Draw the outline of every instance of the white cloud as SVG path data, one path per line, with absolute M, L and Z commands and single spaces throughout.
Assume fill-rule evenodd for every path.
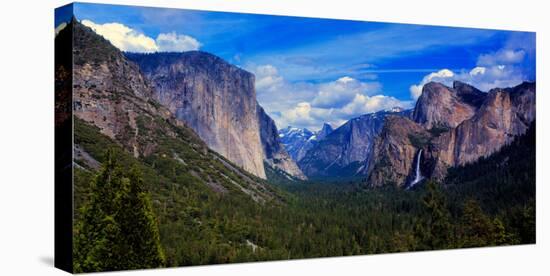
M 515 64 L 523 61 L 525 57 L 526 52 L 521 49 L 517 50 L 507 49 L 502 49 L 496 52 L 488 54 L 483 54 L 479 56 L 477 63 L 478 66 L 490 66 L 508 64 Z
M 297 127 L 305 127 L 312 130 L 317 130 L 326 122 L 338 127 L 350 119 L 368 113 L 399 107 L 408 108 L 412 106 L 412 102 L 403 101 L 381 94 L 381 84 L 377 82 L 363 82 L 348 76 L 343 76 L 333 81 L 315 84 L 309 83 L 290 83 L 281 76 L 277 68 L 271 65 L 262 65 L 260 66 L 249 66 L 249 70 L 256 74 L 256 85 L 258 101 L 276 122 L 279 128 L 291 125 Z
M 382 110 L 389 110 L 395 107 L 407 108 L 411 104 L 408 102 L 404 102 L 390 96 L 380 95 L 369 96 L 357 94 L 352 101 L 342 108 L 342 112 L 346 115 L 355 116 L 374 112 Z
M 271 65 L 262 65 L 256 67 L 254 71 L 256 79 L 256 88 L 258 91 L 265 92 L 263 91 L 276 92 L 284 83 L 283 78 L 279 74 L 277 68 Z
M 502 88 L 515 86 L 521 83 L 527 79 L 519 67 L 510 65 L 495 65 L 487 67 L 478 66 L 468 71 L 453 72 L 449 70 L 447 74 L 440 75 L 439 72 L 432 73 L 424 77 L 420 83 L 410 87 L 411 98 L 416 99 L 421 95 L 423 86 L 427 83 L 431 81 L 439 82 L 450 87 L 455 80 L 467 83 L 483 91 L 488 91 L 493 88 L 499 87 Z M 434 74 L 439 75 L 436 77 L 430 77 Z
M 506 47 L 495 52 L 480 55 L 477 60 L 476 66 L 470 70 L 463 70 L 456 72 L 445 69 L 428 74 L 419 83 L 410 86 L 411 99 L 416 99 L 421 95 L 423 86 L 430 81 L 434 81 L 442 83 L 450 87 L 454 80 L 465 82 L 483 91 L 488 91 L 493 88 L 499 87 L 502 88 L 515 86 L 530 78 L 524 70 L 534 68 L 528 68 L 530 63 L 526 61 L 528 57 L 529 49 L 515 48 L 506 48 Z
M 317 107 L 325 108 L 330 107 L 342 107 L 354 99 L 358 95 L 372 95 L 373 93 L 381 91 L 381 85 L 377 82 L 362 82 L 347 76 L 344 76 L 335 81 L 319 85 L 319 90 L 317 95 L 311 103 Z
M 194 50 L 198 50 L 202 44 L 194 38 L 190 36 L 186 35 L 178 34 L 174 32 L 169 33 L 162 33 L 158 35 L 156 39 L 156 43 L 158 47 L 161 51 L 174 52 L 180 52 Z
M 486 68 L 485 67 L 481 67 L 479 66 L 474 68 L 468 73 L 472 76 L 481 75 L 485 74 L 486 70 Z
M 493 65 L 495 66 L 483 67 L 476 67 L 468 72 L 464 72 L 457 75 L 456 79 L 470 84 L 483 91 L 488 91 L 493 88 L 500 87 L 502 88 L 515 86 L 528 79 L 519 67 L 510 65 Z
M 454 77 L 455 75 L 451 70 L 447 69 L 443 69 L 436 72 L 431 73 L 425 76 L 419 84 L 413 85 L 410 86 L 410 92 L 411 98 L 415 100 L 421 95 L 423 87 L 426 84 L 433 81 L 438 82 L 446 83 Z
M 113 23 L 97 24 L 89 20 L 82 20 L 82 24 L 89 27 L 97 33 L 109 41 L 116 47 L 123 51 L 138 52 L 153 52 L 159 50 L 155 40 L 128 27 L 119 23 Z
M 186 51 L 199 49 L 201 45 L 199 41 L 192 37 L 174 32 L 168 33 L 161 33 L 157 36 L 156 40 L 125 25 L 120 23 L 113 22 L 113 23 L 98 24 L 86 19 L 81 21 L 82 24 L 89 27 L 97 33 L 111 42 L 114 46 L 123 51 L 132 52 L 149 52 Z

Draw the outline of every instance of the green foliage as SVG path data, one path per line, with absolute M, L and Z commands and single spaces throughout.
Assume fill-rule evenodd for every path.
M 136 167 L 132 168 L 129 173 L 125 173 L 123 168 L 117 163 L 116 153 L 109 150 L 102 169 L 95 177 L 90 188 L 90 199 L 81 209 L 81 219 L 75 228 L 74 242 L 75 272 L 87 272 L 159 267 L 164 265 L 164 255 L 161 248 L 158 229 L 147 193 L 143 191 L 141 173 Z
M 460 221 L 457 236 L 460 243 L 456 247 L 472 247 L 491 246 L 518 243 L 514 239 L 513 235 L 507 232 L 503 223 L 499 218 L 492 219 L 483 212 L 479 204 L 476 200 L 470 199 L 464 203 L 463 213 Z
M 470 199 L 475 199 L 480 205 L 481 209 L 485 210 L 491 217 L 497 218 L 504 224 L 507 231 L 513 233 L 515 241 L 508 241 L 508 243 L 535 243 L 535 230 L 536 160 L 536 147 L 535 143 L 536 135 L 535 123 L 534 121 L 525 134 L 517 138 L 511 143 L 492 155 L 461 167 L 449 169 L 447 178 L 445 180 L 447 193 L 450 199 L 450 209 L 453 214 L 461 213 L 462 203 Z
M 427 146 L 430 142 L 430 137 L 420 134 L 414 133 L 416 134 L 408 134 L 408 138 L 411 144 L 412 145 L 416 148 L 423 148 Z
M 452 244 L 451 237 L 452 239 L 453 226 L 450 220 L 451 216 L 447 206 L 446 200 L 444 195 L 436 182 L 429 180 L 426 185 L 426 193 L 422 200 L 426 214 L 423 221 L 421 220 L 420 225 L 417 225 L 416 229 L 416 233 L 420 238 L 420 242 L 424 247 L 419 249 L 442 249 L 449 248 Z
M 492 156 L 462 167 L 450 170 L 449 177 L 441 183 L 430 181 L 415 189 L 406 191 L 394 186 L 367 189 L 355 182 L 292 182 L 274 174 L 270 176 L 273 185 L 268 187 L 276 200 L 261 204 L 254 201 L 228 180 L 234 181 L 243 187 L 252 188 L 241 174 L 213 161 L 214 155 L 202 155 L 203 149 L 192 134 L 174 132 L 184 138 L 176 139 L 148 126 L 167 125 L 165 121 L 143 116 L 137 118 L 141 142 L 155 141 L 155 151 L 146 157 L 136 159 L 115 142 L 99 133 L 99 129 L 79 120 L 75 120 L 75 142 L 106 167 L 110 159 L 103 151 L 108 147 L 117 151 L 117 162 L 121 168 L 137 168 L 143 174 L 142 192 L 150 195 L 147 215 L 135 218 L 128 214 L 124 215 L 124 220 L 140 221 L 139 225 L 148 225 L 151 220 L 158 221 L 161 250 L 165 255 L 165 266 L 176 266 L 320 257 L 508 244 L 531 243 L 535 241 L 534 162 L 534 142 L 529 142 L 531 132 Z M 76 217 L 78 226 L 75 235 L 75 266 L 105 269 L 107 265 L 116 266 L 123 251 L 108 241 L 120 235 L 127 224 L 119 221 L 123 217 L 105 213 L 95 216 L 85 215 L 99 212 L 97 201 L 111 197 L 98 190 L 95 183 L 101 178 L 89 168 L 75 170 L 75 186 L 77 206 L 85 206 Z M 116 176 L 108 187 L 140 182 L 132 172 L 124 173 L 112 168 L 110 175 Z M 226 188 L 225 192 L 215 191 L 204 180 L 208 179 Z M 115 261 L 98 266 L 96 261 L 109 254 Z M 157 242 L 149 242 L 143 237 L 136 240 L 153 247 Z M 132 203 L 140 197 L 133 196 Z

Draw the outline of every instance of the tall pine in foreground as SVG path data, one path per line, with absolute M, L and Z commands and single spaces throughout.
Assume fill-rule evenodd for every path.
M 74 264 L 75 272 L 85 272 L 150 268 L 160 267 L 164 265 L 165 259 L 161 246 L 158 228 L 148 194 L 143 189 L 143 183 L 141 173 L 137 167 L 133 167 L 127 174 L 116 161 L 117 157 L 113 151 L 108 151 L 102 170 L 96 176 L 91 185 L 91 193 L 89 202 L 82 207 L 82 219 L 75 229 Z
M 420 219 L 415 227 L 416 236 L 420 238 L 419 250 L 444 249 L 451 248 L 452 246 L 453 226 L 451 222 L 451 216 L 447 207 L 447 204 L 445 196 L 441 190 L 440 185 L 432 180 L 429 180 L 426 185 L 426 192 L 422 200 L 425 214 Z

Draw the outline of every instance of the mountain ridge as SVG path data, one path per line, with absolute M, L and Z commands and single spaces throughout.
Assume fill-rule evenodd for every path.
M 155 87 L 155 99 L 170 110 L 179 119 L 187 123 L 210 147 L 246 170 L 262 178 L 266 178 L 262 155 L 262 148 L 257 113 L 256 94 L 254 84 L 254 75 L 233 65 L 214 55 L 200 51 L 191 51 L 180 53 L 127 54 L 127 57 L 137 63 L 144 74 Z
M 257 203 L 270 202 L 279 197 L 265 182 L 243 171 L 238 167 L 211 151 L 195 132 L 184 123 L 179 120 L 166 108 L 156 102 L 153 98 L 154 89 L 141 74 L 137 65 L 127 59 L 122 53 L 106 40 L 75 20 L 60 32 L 55 39 L 70 39 L 74 40 L 73 91 L 73 111 L 76 126 L 75 137 L 88 133 L 95 138 L 75 139 L 75 163 L 91 169 L 98 167 L 95 161 L 101 159 L 102 151 L 107 148 L 97 148 L 95 140 L 100 139 L 119 146 L 129 153 L 135 160 L 157 169 L 162 164 L 170 164 L 184 179 L 193 179 L 214 193 L 242 195 Z M 64 35 L 72 33 L 73 37 Z

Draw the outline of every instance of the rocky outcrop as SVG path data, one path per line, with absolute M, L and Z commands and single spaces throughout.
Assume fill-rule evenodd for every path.
M 484 100 L 488 93 L 483 92 L 476 88 L 468 84 L 458 81 L 453 81 L 453 89 L 462 102 L 478 108 L 481 106 Z
M 431 135 L 425 128 L 418 124 L 403 116 L 394 116 L 386 116 L 383 128 L 374 141 L 371 155 L 372 161 L 369 165 L 369 175 L 367 183 L 372 186 L 393 185 L 402 187 L 406 185 L 408 179 L 412 178 L 414 174 L 414 167 L 415 157 L 419 150 L 427 146 Z
M 269 116 L 259 104 L 257 108 L 261 142 L 262 142 L 263 152 L 263 156 L 265 163 L 277 171 L 278 170 L 300 180 L 306 180 L 307 178 L 298 167 L 294 161 L 287 152 L 280 141 L 277 128 L 272 118 Z
M 452 89 L 442 84 L 434 82 L 431 82 L 424 85 L 421 96 L 417 100 L 412 117 L 414 121 L 422 125 L 428 129 L 435 127 L 448 127 L 453 128 L 465 120 L 470 118 L 476 113 L 476 107 L 461 100 L 461 97 Z M 463 92 L 464 97 L 467 97 L 467 93 Z
M 228 63 L 216 56 L 199 51 L 180 53 L 126 54 L 130 59 L 136 62 L 149 81 L 153 84 L 155 93 L 154 98 L 193 129 L 209 147 L 256 176 L 266 179 L 263 162 L 262 149 L 256 106 L 256 95 L 254 85 L 254 75 Z
M 317 142 L 323 139 L 333 132 L 334 130 L 330 124 L 326 123 L 324 123 L 321 129 L 315 134 Z
M 515 87 L 503 89 L 497 88 L 489 91 L 475 116 L 463 122 L 454 129 L 443 134 L 434 140 L 430 154 L 435 161 L 435 166 L 433 170 L 433 176 L 437 178 L 443 178 L 447 168 L 468 163 L 476 160 L 481 157 L 490 155 L 506 144 L 510 143 L 515 137 L 526 132 L 531 122 L 535 120 L 536 111 L 535 106 L 535 97 L 536 85 L 532 83 L 524 83 Z
M 404 116 L 390 116 L 386 119 L 383 129 L 375 140 L 368 175 L 368 185 L 379 186 L 386 184 L 405 186 L 411 181 L 414 175 L 413 168 L 418 153 L 421 149 L 420 168 L 422 175 L 439 179 L 445 178 L 448 168 L 466 164 L 490 155 L 511 142 L 518 136 L 524 133 L 535 119 L 535 93 L 536 87 L 534 83 L 524 83 L 512 88 L 497 88 L 485 93 L 465 83 L 455 82 L 452 89 L 436 83 L 431 83 L 426 86 L 416 106 L 419 110 L 414 110 L 412 117 L 416 122 L 409 120 Z
M 150 165 L 152 169 L 162 172 L 156 165 L 158 161 L 171 159 L 178 167 L 178 176 L 165 175 L 167 184 L 174 180 L 178 186 L 179 178 L 192 179 L 197 183 L 201 183 L 215 192 L 227 196 L 237 193 L 244 194 L 254 201 L 260 203 L 277 201 L 279 196 L 269 185 L 208 148 L 195 132 L 171 113 L 169 109 L 155 101 L 156 90 L 141 73 L 139 67 L 106 40 L 78 22 L 74 20 L 56 36 L 56 43 L 69 45 L 73 42 L 73 103 L 75 147 L 73 153 L 74 162 L 79 165 L 85 165 L 86 169 L 95 169 L 99 155 L 92 156 L 90 149 L 95 149 L 97 155 L 97 147 L 103 145 L 97 140 L 107 139 L 111 143 L 118 145 L 134 156 L 137 162 Z M 253 119 L 255 126 L 250 126 L 257 128 L 257 119 Z M 146 163 L 152 160 L 157 160 L 150 164 Z M 254 100 L 254 118 L 256 116 Z
M 57 38 L 62 37 L 62 33 L 73 31 L 74 39 L 73 54 L 73 108 L 75 116 L 98 127 L 103 134 L 118 142 L 136 157 L 147 155 L 154 146 L 153 143 L 139 143 L 136 135 L 140 132 L 135 119 L 141 114 L 153 114 L 161 116 L 165 119 L 169 119 L 171 115 L 167 109 L 159 107 L 152 103 L 153 90 L 141 74 L 137 65 L 128 61 L 120 51 L 99 35 L 95 34 L 92 30 L 74 20 L 71 24 L 60 32 Z
M 392 114 L 395 115 L 402 114 L 399 112 L 392 112 L 383 111 L 375 113 L 367 114 L 350 120 L 332 132 L 306 153 L 305 157 L 297 163 L 307 177 L 346 176 L 366 175 L 369 164 L 372 157 L 373 142 L 382 129 L 385 117 Z

